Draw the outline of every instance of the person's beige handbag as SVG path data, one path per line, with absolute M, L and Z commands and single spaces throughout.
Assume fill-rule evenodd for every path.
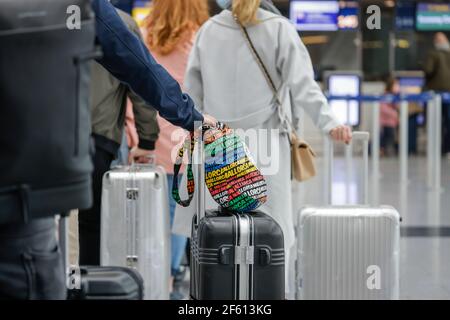
M 292 178 L 300 182 L 313 178 L 316 174 L 315 160 L 316 154 L 308 143 L 298 137 L 292 124 L 285 116 L 283 120 L 290 126 L 291 133 L 289 139 L 290 139 L 291 149 L 291 170 Z M 274 83 L 269 73 L 255 47 L 254 46 L 246 28 L 242 25 L 235 16 L 235 20 L 239 26 L 250 49 L 274 95 L 275 101 L 277 108 L 282 108 L 282 104 L 278 96 L 278 92 Z M 281 111 L 280 114 L 284 114 Z
M 315 161 L 316 155 L 310 145 L 305 141 L 301 139 L 294 133 L 291 136 L 291 159 L 292 175 L 295 180 L 300 181 L 305 181 L 312 178 L 316 176 L 316 172 Z

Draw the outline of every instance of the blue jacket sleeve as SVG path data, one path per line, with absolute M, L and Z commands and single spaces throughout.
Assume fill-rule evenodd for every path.
M 188 130 L 193 130 L 195 121 L 203 122 L 203 116 L 194 108 L 194 103 L 188 95 L 184 94 L 176 80 L 172 78 L 166 70 L 155 61 L 144 44 L 129 30 L 120 18 L 113 6 L 107 0 L 93 0 L 93 9 L 96 15 L 96 24 L 97 40 L 103 49 L 103 57 L 97 61 L 119 80 L 127 85 L 144 100 L 158 110 L 161 116 L 173 124 Z

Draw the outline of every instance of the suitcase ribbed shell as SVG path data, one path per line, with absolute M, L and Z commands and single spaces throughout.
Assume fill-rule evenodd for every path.
M 144 278 L 145 300 L 164 300 L 169 299 L 170 253 L 170 230 L 167 177 L 162 168 L 153 166 L 136 166 L 136 172 L 130 171 L 130 167 L 123 167 L 112 170 L 105 174 L 103 181 L 101 230 L 101 266 L 130 266 L 127 256 L 135 253 L 137 257 L 134 266 Z M 130 252 L 130 244 L 132 247 L 134 252 Z M 127 190 L 128 197 L 133 196 L 127 200 Z
M 367 206 L 336 206 L 338 207 L 306 208 L 301 211 L 297 231 L 298 241 L 298 299 L 325 299 L 329 300 L 340 299 L 365 299 L 369 300 L 380 299 L 398 299 L 399 293 L 399 258 L 400 218 L 398 213 L 393 207 L 385 207 L 371 208 Z

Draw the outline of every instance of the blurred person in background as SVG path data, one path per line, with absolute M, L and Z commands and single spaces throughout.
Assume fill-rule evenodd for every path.
M 298 129 L 299 116 L 300 109 L 304 109 L 324 134 L 331 134 L 334 140 L 349 142 L 351 138 L 351 129 L 338 122 L 314 77 L 311 59 L 294 26 L 286 18 L 259 7 L 268 0 L 217 0 L 218 5 L 224 9 L 221 13 L 211 18 L 199 31 L 190 57 L 185 80 L 185 88 L 196 100 L 200 109 L 208 112 L 233 128 L 256 131 L 258 141 L 248 145 L 250 152 L 266 177 L 268 193 L 268 202 L 260 208 L 275 219 L 280 225 L 284 232 L 286 255 L 286 272 L 292 276 L 291 269 L 293 260 L 291 252 L 295 241 L 294 224 L 294 210 L 292 206 L 290 148 L 287 130 L 283 124 L 277 108 L 274 104 L 274 96 L 235 19 L 248 28 L 249 35 L 278 89 L 282 105 L 282 111 Z M 183 217 L 193 217 L 192 208 L 177 208 L 174 231 L 183 234 L 190 234 L 190 225 Z M 279 151 L 269 156 L 272 164 L 278 164 L 278 171 L 267 175 L 263 168 L 268 166 L 260 161 L 268 157 L 267 152 L 274 152 L 270 145 L 276 145 Z M 207 209 L 216 208 L 213 200 L 207 195 Z M 287 279 L 286 287 L 289 291 L 289 283 L 293 283 L 293 279 Z
M 112 163 L 117 156 L 124 137 L 124 130 L 126 115 L 129 119 L 128 126 L 134 110 L 139 141 L 140 157 L 148 155 L 154 150 L 159 131 L 156 119 L 156 111 L 148 105 L 127 86 L 120 82 L 98 63 L 93 63 L 91 85 L 91 111 L 92 133 L 95 144 L 95 153 L 93 158 L 94 168 L 92 175 L 93 197 L 94 203 L 91 209 L 79 210 L 79 259 L 81 265 L 100 265 L 100 233 L 102 182 L 104 174 L 109 171 Z M 120 10 L 116 10 L 127 26 L 137 37 L 141 38 L 139 28 L 131 16 Z M 130 98 L 131 104 L 127 109 L 127 98 Z M 123 146 L 127 149 L 127 143 Z
M 187 66 L 188 58 L 192 48 L 197 30 L 209 17 L 207 0 L 154 0 L 151 5 L 151 12 L 144 22 L 143 35 L 146 43 L 155 58 L 178 82 L 182 87 Z M 184 140 L 185 134 L 182 129 L 176 127 L 158 115 L 158 123 L 161 131 L 156 144 L 155 152 L 157 164 L 163 166 L 167 173 L 169 189 L 168 199 L 169 197 L 171 225 L 173 223 L 176 204 L 170 192 L 173 179 L 174 156 L 180 143 Z M 179 271 L 181 262 L 188 239 L 184 236 L 172 234 L 171 239 L 171 276 L 172 288 L 171 299 L 179 300 L 185 298 L 181 293 L 173 288 L 173 280 Z
M 398 126 L 399 121 L 399 117 L 397 105 L 394 103 L 382 102 L 380 106 L 380 123 L 381 127 L 380 140 L 380 152 L 381 156 L 387 156 L 391 155 L 396 152 L 396 134 Z M 396 95 L 400 93 L 400 88 L 398 80 L 394 78 L 389 77 L 386 82 L 385 94 L 391 94 Z
M 426 90 L 432 90 L 438 92 L 450 92 L 450 44 L 446 35 L 442 32 L 439 32 L 434 35 L 434 49 L 429 52 L 424 66 L 424 70 L 426 75 L 426 84 L 425 86 Z M 442 108 L 442 119 L 443 123 L 442 128 L 443 132 L 442 137 L 442 151 L 450 160 L 450 104 L 446 103 L 443 103 Z

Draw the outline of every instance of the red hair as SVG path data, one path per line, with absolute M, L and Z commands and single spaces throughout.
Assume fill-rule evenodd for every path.
M 180 42 L 190 38 L 196 31 L 209 17 L 208 4 L 206 0 L 153 0 L 150 13 L 143 24 L 147 31 L 146 42 L 150 49 L 155 52 L 164 55 L 170 54 Z

